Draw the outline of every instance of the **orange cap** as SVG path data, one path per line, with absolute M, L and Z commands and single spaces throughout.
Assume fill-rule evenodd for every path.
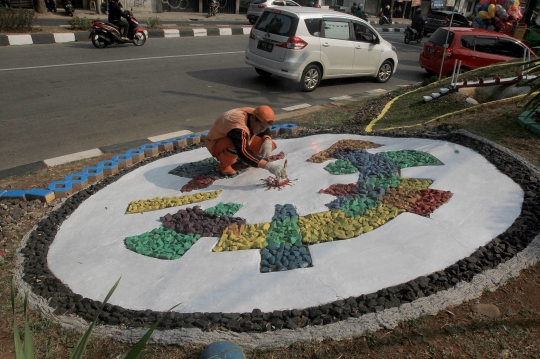
M 270 125 L 272 125 L 275 117 L 274 111 L 268 106 L 267 105 L 263 105 L 256 108 L 252 111 L 248 111 L 248 113 L 250 113 L 257 117 L 261 122 L 266 123 Z

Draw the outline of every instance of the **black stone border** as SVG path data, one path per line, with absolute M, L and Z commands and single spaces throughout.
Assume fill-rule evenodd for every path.
M 397 307 L 451 288 L 461 282 L 470 282 L 475 275 L 504 263 L 526 248 L 540 232 L 540 182 L 536 174 L 523 163 L 505 152 L 481 140 L 455 132 L 436 136 L 425 134 L 416 137 L 452 142 L 472 149 L 482 155 L 500 171 L 514 180 L 524 191 L 524 199 L 520 215 L 507 230 L 469 256 L 440 271 L 414 279 L 406 283 L 382 289 L 374 293 L 343 299 L 315 307 L 262 313 L 258 308 L 249 313 L 168 313 L 160 324 L 159 329 L 198 328 L 203 331 L 264 332 L 330 324 Z M 43 298 L 54 311 L 54 315 L 76 315 L 86 320 L 92 320 L 101 303 L 74 293 L 51 273 L 47 266 L 47 252 L 61 224 L 84 200 L 124 175 L 143 165 L 168 156 L 202 147 L 199 143 L 171 151 L 146 159 L 71 196 L 48 216 L 40 221 L 34 230 L 29 233 L 26 246 L 19 251 L 24 257 L 22 262 L 23 278 L 34 294 Z M 161 316 L 163 312 L 129 310 L 115 305 L 107 304 L 99 317 L 101 324 L 134 328 L 149 327 Z M 293 138 L 321 134 L 352 134 L 367 135 L 363 131 L 341 130 L 302 131 L 296 135 L 284 135 L 279 138 Z M 415 137 L 409 134 L 385 133 L 384 137 Z M 374 136 L 383 136 L 374 132 Z

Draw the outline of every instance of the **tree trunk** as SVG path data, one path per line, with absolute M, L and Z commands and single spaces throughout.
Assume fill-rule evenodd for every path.
M 35 0 L 35 9 L 37 13 L 41 14 L 46 13 L 47 10 L 46 7 L 44 0 Z

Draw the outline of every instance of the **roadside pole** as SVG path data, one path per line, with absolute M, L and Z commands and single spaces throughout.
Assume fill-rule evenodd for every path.
M 452 13 L 448 27 L 447 32 L 446 38 L 443 49 L 440 68 L 438 81 L 441 81 L 443 64 L 444 63 L 444 59 L 446 55 L 446 49 L 449 47 L 448 40 L 450 32 L 450 29 L 452 25 L 454 14 L 456 7 L 456 6 L 459 2 L 459 0 L 456 0 L 452 9 Z

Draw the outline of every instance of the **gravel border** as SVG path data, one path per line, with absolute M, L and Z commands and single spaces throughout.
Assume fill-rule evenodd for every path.
M 169 313 L 152 336 L 151 341 L 160 344 L 207 344 L 220 340 L 230 340 L 245 348 L 282 347 L 297 341 L 318 341 L 328 338 L 338 339 L 361 335 L 367 332 L 395 328 L 399 322 L 437 313 L 443 309 L 481 296 L 486 289 L 492 291 L 503 285 L 522 270 L 540 261 L 540 170 L 504 147 L 462 130 L 449 133 L 443 131 L 419 134 L 418 137 L 444 140 L 457 143 L 473 149 L 485 157 L 502 172 L 512 178 L 525 191 L 521 214 L 507 230 L 469 256 L 442 270 L 393 287 L 382 289 L 375 293 L 348 298 L 316 307 L 263 313 L 256 308 L 250 313 Z M 89 327 L 85 320 L 91 320 L 100 303 L 74 294 L 49 271 L 46 264 L 47 251 L 61 223 L 84 199 L 134 169 L 155 160 L 181 152 L 201 147 L 200 143 L 147 159 L 68 198 L 25 235 L 17 252 L 15 276 L 20 295 L 29 290 L 29 307 L 66 327 L 82 331 Z M 98 335 L 128 342 L 136 342 L 161 313 L 150 311 L 135 311 L 108 304 L 100 316 L 100 325 L 93 331 Z M 361 131 L 341 128 L 341 130 L 301 131 L 301 134 L 281 137 L 289 138 L 328 133 L 366 134 Z M 416 137 L 409 134 L 385 133 L 391 137 Z M 378 137 L 382 133 L 371 133 Z

